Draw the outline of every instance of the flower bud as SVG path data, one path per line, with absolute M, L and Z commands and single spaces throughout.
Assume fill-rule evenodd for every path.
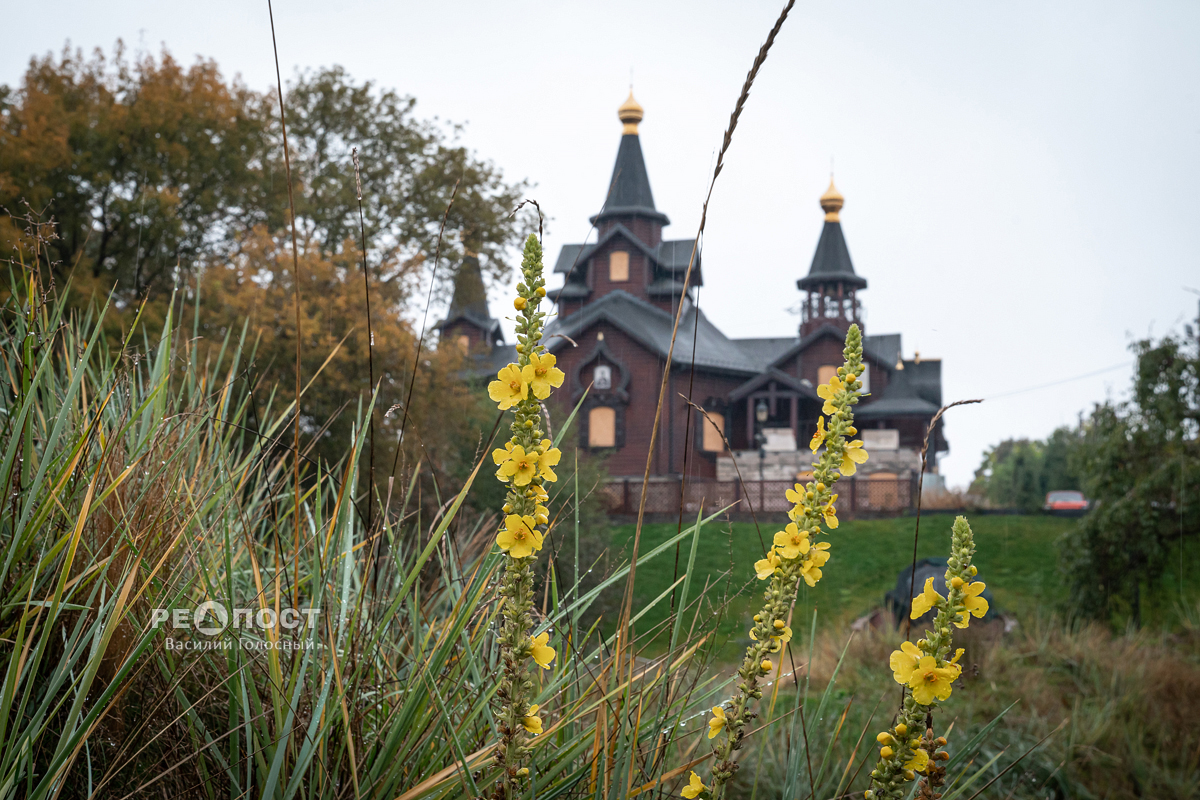
M 782 630 L 787 626 L 783 620 L 778 619 L 774 621 L 774 627 L 778 630 Z
M 972 577 L 976 576 L 978 572 L 977 567 L 972 564 L 968 569 L 968 574 Z
M 761 670 L 765 673 L 769 673 L 773 668 L 773 662 L 769 659 L 764 659 L 761 661 L 760 666 Z
M 546 291 L 544 287 L 539 286 L 534 293 L 540 298 L 546 296 Z
M 904 774 L 906 780 L 911 781 L 915 780 L 916 776 L 914 771 L 910 769 L 905 769 Z
M 524 767 L 517 770 L 517 777 L 523 778 L 529 776 L 529 769 Z
M 877 735 L 876 739 L 879 743 L 884 745 L 891 744 L 894 738 L 887 732 L 882 732 Z
M 904 736 L 907 732 L 907 727 L 903 722 L 895 726 L 895 733 L 900 736 Z
M 935 759 L 944 761 L 950 759 L 949 753 L 945 751 L 940 751 L 935 754 Z
M 524 310 L 527 304 L 526 298 L 522 297 L 517 297 L 514 301 L 514 306 L 517 311 Z
M 934 741 L 935 745 L 940 746 L 945 746 L 947 743 L 947 739 L 944 737 L 939 737 Z
M 894 750 L 889 746 L 883 746 L 880 751 L 880 755 L 882 759 L 889 759 L 894 755 Z
M 951 579 L 950 583 L 953 588 L 958 589 L 962 587 L 964 583 L 963 578 L 955 576 Z

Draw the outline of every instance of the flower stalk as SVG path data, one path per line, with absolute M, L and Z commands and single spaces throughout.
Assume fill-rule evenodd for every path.
M 517 361 L 502 368 L 489 386 L 489 395 L 501 410 L 512 410 L 511 439 L 492 453 L 498 479 L 508 485 L 502 527 L 495 542 L 505 552 L 505 564 L 499 590 L 501 600 L 499 637 L 501 676 L 497 691 L 499 742 L 495 759 L 503 774 L 493 796 L 511 798 L 519 795 L 529 776 L 529 737 L 543 733 L 543 724 L 535 698 L 535 685 L 525 663 L 531 659 L 542 669 L 549 669 L 556 655 L 548 631 L 532 637 L 534 563 L 549 520 L 547 483 L 556 481 L 555 467 L 562 456 L 542 431 L 541 404 L 563 382 L 564 374 L 555 365 L 555 356 L 546 352 L 541 342 L 545 314 L 538 309 L 545 294 L 541 245 L 533 234 L 526 240 L 522 264 L 522 277 L 513 306 L 516 310 Z
M 972 616 L 983 617 L 988 609 L 988 602 L 981 595 L 986 585 L 973 580 L 978 570 L 971 562 L 975 549 L 972 531 L 966 519 L 959 515 L 952 526 L 951 553 L 945 575 L 948 595 L 944 597 L 934 589 L 932 577 L 927 579 L 923 591 L 912 600 L 911 619 L 917 619 L 932 609 L 938 610 L 932 625 L 915 644 L 906 641 L 889 657 L 894 680 L 907 687 L 901 709 L 892 728 L 879 734 L 880 758 L 871 775 L 871 788 L 864 792 L 865 800 L 900 800 L 907 792 L 905 785 L 923 774 L 919 797 L 937 800 L 944 771 L 936 762 L 948 760 L 948 753 L 932 749 L 946 744 L 945 738 L 934 739 L 930 726 L 933 708 L 950 697 L 954 682 L 961 674 L 959 660 L 965 651 L 959 647 L 952 656 L 952 627 L 966 628 Z
M 855 434 L 852 407 L 858 402 L 863 385 L 859 378 L 863 374 L 861 330 L 853 324 L 846 335 L 843 364 L 829 382 L 818 387 L 818 394 L 825 402 L 821 412 L 829 418 L 821 417 L 809 447 L 814 453 L 824 447 L 814 464 L 812 480 L 787 491 L 786 498 L 794 505 L 789 512 L 790 523 L 775 535 L 770 551 L 754 566 L 759 579 L 769 581 L 761 610 L 753 616 L 754 625 L 749 633 L 751 641 L 738 673 L 740 679 L 732 700 L 725 706 L 714 706 L 709 724 L 709 739 L 721 737 L 715 748 L 711 790 L 696 775 L 684 792 L 685 797 L 711 796 L 714 800 L 723 797 L 724 787 L 739 767 L 733 753 L 740 748 L 745 727 L 755 715 L 749 708 L 749 702 L 763 697 L 759 682 L 776 667 L 771 657 L 780 651 L 793 635 L 786 622 L 801 580 L 813 587 L 822 578 L 822 568 L 830 558 L 828 542 L 815 542 L 817 536 L 838 527 L 833 487 L 842 475 L 852 475 L 868 457 L 861 441 L 851 439 Z

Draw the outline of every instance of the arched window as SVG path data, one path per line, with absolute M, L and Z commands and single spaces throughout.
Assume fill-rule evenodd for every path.
M 614 447 L 616 443 L 616 414 L 614 408 L 606 406 L 598 406 L 591 409 L 588 416 L 588 446 L 594 448 Z

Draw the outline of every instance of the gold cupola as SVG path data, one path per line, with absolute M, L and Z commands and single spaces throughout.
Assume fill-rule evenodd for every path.
M 631 89 L 628 99 L 618 108 L 618 116 L 623 124 L 623 134 L 638 134 L 638 123 L 643 119 L 644 113 L 642 106 L 635 100 Z
M 820 197 L 820 206 L 826 212 L 825 219 L 828 222 L 840 222 L 839 213 L 844 204 L 844 197 L 837 191 L 832 176 L 828 190 Z

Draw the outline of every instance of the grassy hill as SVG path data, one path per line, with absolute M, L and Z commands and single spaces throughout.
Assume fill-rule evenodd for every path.
M 899 572 L 911 563 L 915 520 L 910 518 L 845 521 L 829 538 L 832 556 L 817 587 L 802 587 L 795 617 L 808 620 L 814 606 L 819 610 L 819 627 L 843 626 L 882 603 L 884 594 L 894 586 Z M 994 594 L 996 609 L 1013 614 L 1024 623 L 1054 610 L 1065 589 L 1057 573 L 1057 538 L 1076 523 L 1074 519 L 1048 516 L 978 515 L 970 518 L 978 549 L 975 562 L 983 579 Z M 753 579 L 753 563 L 763 555 L 763 542 L 769 544 L 779 524 L 734 523 L 710 524 L 703 529 L 697 555 L 696 580 L 719 583 L 717 594 L 727 593 L 728 612 L 722 631 L 736 635 L 735 630 L 744 626 L 760 601 L 761 584 Z M 636 607 L 642 607 L 672 584 L 675 574 L 674 553 L 668 553 L 637 568 Z M 917 558 L 948 555 L 952 515 L 929 514 L 922 517 Z M 1178 592 L 1178 573 L 1165 578 L 1166 585 L 1147 602 L 1159 618 L 1170 615 Z M 644 525 L 642 550 L 643 554 L 677 533 L 675 523 Z M 626 558 L 635 528 L 632 524 L 613 527 L 612 551 Z M 669 614 L 666 604 L 647 613 L 646 622 L 659 622 Z M 681 543 L 679 573 L 686 568 L 690 541 Z M 1193 567 L 1185 577 L 1185 586 L 1200 579 L 1200 567 Z M 1194 566 L 1200 559 L 1189 557 L 1186 561 Z

